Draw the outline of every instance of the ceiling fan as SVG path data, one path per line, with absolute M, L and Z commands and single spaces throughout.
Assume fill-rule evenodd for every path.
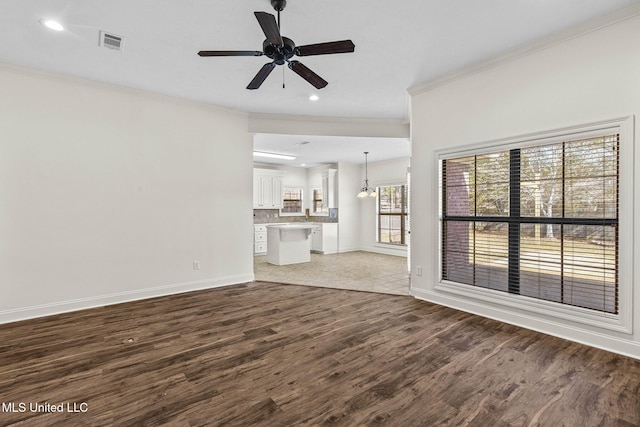
M 286 0 L 271 0 L 271 5 L 277 12 L 278 17 L 277 22 L 274 15 L 264 12 L 254 12 L 266 38 L 263 43 L 263 51 L 201 51 L 197 54 L 202 57 L 233 56 L 266 56 L 273 61 L 264 65 L 259 71 L 247 87 L 247 89 L 258 89 L 277 65 L 288 63 L 288 67 L 312 85 L 318 89 L 323 88 L 329 83 L 300 62 L 292 58 L 296 56 L 307 56 L 354 52 L 355 46 L 351 40 L 346 40 L 298 46 L 290 39 L 280 35 L 280 12 L 286 7 Z

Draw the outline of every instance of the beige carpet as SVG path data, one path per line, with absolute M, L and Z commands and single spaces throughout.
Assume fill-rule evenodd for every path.
M 407 269 L 407 259 L 403 257 L 385 255 L 361 251 L 327 255 L 311 254 L 311 262 L 281 266 L 274 265 L 267 263 L 265 256 L 254 256 L 254 270 L 256 280 L 324 287 L 403 295 L 409 295 L 410 281 Z

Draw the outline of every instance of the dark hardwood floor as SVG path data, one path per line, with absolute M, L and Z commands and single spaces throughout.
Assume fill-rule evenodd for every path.
M 344 290 L 256 282 L 249 284 L 163 297 L 14 323 L 0 326 L 0 425 L 57 426 L 83 425 L 262 426 L 320 425 L 459 426 L 640 426 L 640 361 L 406 297 Z

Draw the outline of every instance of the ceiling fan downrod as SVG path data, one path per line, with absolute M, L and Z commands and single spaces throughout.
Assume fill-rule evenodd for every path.
M 277 24 L 280 31 L 281 33 L 282 29 L 281 28 L 280 13 L 286 6 L 286 0 L 271 0 L 271 4 L 273 8 L 277 11 Z M 285 72 L 283 67 L 282 80 L 282 88 L 285 89 Z M 289 62 L 288 59 L 287 62 Z
M 280 21 L 280 13 L 286 6 L 286 0 L 271 0 L 271 4 L 273 8 L 277 11 L 277 23 L 280 30 L 281 30 Z

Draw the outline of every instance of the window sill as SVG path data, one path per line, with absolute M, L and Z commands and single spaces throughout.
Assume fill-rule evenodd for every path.
M 488 304 L 504 308 L 520 310 L 532 313 L 545 315 L 561 320 L 566 320 L 580 324 L 628 334 L 632 333 L 631 325 L 627 324 L 622 316 L 609 314 L 543 300 L 517 295 L 508 294 L 499 291 L 452 282 L 445 280 L 441 280 L 435 285 L 434 290 L 457 296 L 467 300 L 475 301 L 484 305 Z

